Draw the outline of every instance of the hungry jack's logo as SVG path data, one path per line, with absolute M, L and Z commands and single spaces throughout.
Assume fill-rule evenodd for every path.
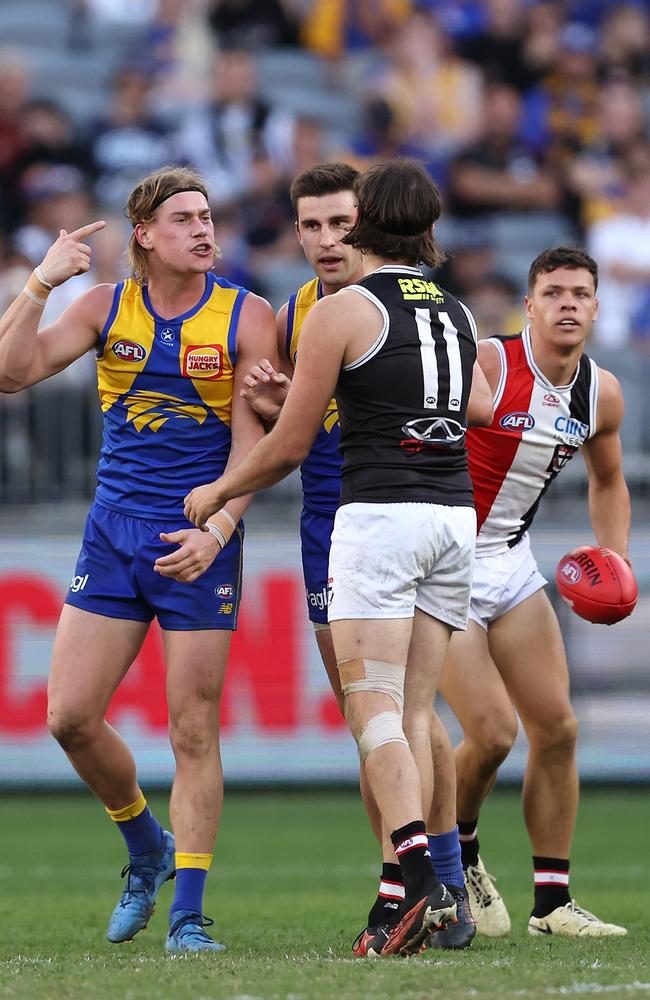
M 219 343 L 211 345 L 188 345 L 183 353 L 182 370 L 183 376 L 196 379 L 216 380 L 223 376 L 223 347 Z

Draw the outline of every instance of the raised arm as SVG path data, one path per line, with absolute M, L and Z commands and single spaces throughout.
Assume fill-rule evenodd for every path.
M 58 238 L 48 251 L 43 261 L 30 276 L 26 285 L 0 319 L 0 391 L 15 392 L 39 382 L 64 369 L 93 346 L 110 310 L 114 285 L 100 285 L 92 289 L 67 308 L 57 322 L 39 331 L 38 326 L 47 297 L 52 288 L 62 284 L 72 276 L 86 271 L 90 268 L 91 248 L 82 241 L 105 226 L 105 222 L 95 222 L 70 234 L 62 230 Z
M 596 434 L 586 442 L 582 449 L 589 475 L 589 511 L 592 527 L 598 544 L 611 549 L 627 559 L 631 516 L 630 499 L 622 468 L 622 451 L 619 433 L 624 409 L 621 387 L 616 378 L 608 371 L 600 370 L 600 388 Z

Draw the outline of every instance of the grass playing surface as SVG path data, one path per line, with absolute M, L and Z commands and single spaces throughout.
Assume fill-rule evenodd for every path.
M 125 858 L 120 838 L 91 796 L 8 796 L 0 807 L 0 997 L 21 1000 L 171 1000 L 223 998 L 234 1000 L 308 1000 L 325 997 L 394 1000 L 576 996 L 650 997 L 650 796 L 642 792 L 584 791 L 572 862 L 572 889 L 580 905 L 629 928 L 627 938 L 581 940 L 530 938 L 525 929 L 531 901 L 530 857 L 517 794 L 494 794 L 481 821 L 482 853 L 488 869 L 499 876 L 499 885 L 512 916 L 513 932 L 503 940 L 477 937 L 467 953 L 431 952 L 416 958 L 364 962 L 351 958 L 350 943 L 362 927 L 377 885 L 376 851 L 356 795 L 334 792 L 227 794 L 220 839 L 206 899 L 206 913 L 215 919 L 216 936 L 228 945 L 225 954 L 187 958 L 166 957 L 163 948 L 172 884 L 163 886 L 150 927 L 129 944 L 113 947 L 104 938 L 106 923 L 120 892 L 119 872 Z M 151 797 L 159 817 L 166 816 L 164 798 Z

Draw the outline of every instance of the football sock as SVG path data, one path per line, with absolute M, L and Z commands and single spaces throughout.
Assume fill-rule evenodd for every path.
M 368 915 L 368 927 L 376 928 L 382 925 L 395 923 L 399 918 L 401 911 L 401 903 L 405 895 L 401 869 L 398 863 L 383 863 L 379 888 L 377 898 Z
M 175 894 L 170 910 L 170 915 L 179 910 L 188 910 L 202 914 L 203 898 L 206 879 L 213 855 L 209 853 L 184 853 L 176 852 L 176 869 Z
M 138 799 L 130 805 L 117 810 L 106 809 L 107 814 L 117 825 L 125 841 L 130 857 L 134 857 L 155 852 L 161 849 L 163 834 L 162 827 L 153 815 L 146 803 L 145 796 L 141 793 Z
M 464 871 L 469 867 L 474 867 L 478 864 L 479 850 L 479 841 L 477 835 L 477 828 L 478 818 L 468 821 L 464 821 L 458 820 L 459 841 L 460 841 L 462 864 Z
M 391 833 L 391 839 L 401 868 L 405 890 L 405 898 L 410 899 L 421 896 L 423 892 L 430 891 L 429 886 L 433 887 L 437 881 L 432 865 L 425 829 L 424 821 L 413 821 Z
M 538 917 L 544 917 L 557 908 L 565 905 L 570 902 L 569 885 L 569 860 L 547 857 L 533 856 L 534 880 L 534 907 L 531 915 Z
M 430 853 L 434 870 L 439 880 L 448 886 L 454 886 L 462 889 L 464 885 L 464 879 L 458 828 L 454 826 L 452 830 L 446 833 L 436 835 L 428 834 L 428 840 Z

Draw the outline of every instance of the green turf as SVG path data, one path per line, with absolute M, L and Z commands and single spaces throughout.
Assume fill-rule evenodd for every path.
M 324 997 L 394 1000 L 576 996 L 645 997 L 650 1000 L 650 906 L 648 854 L 650 811 L 648 793 L 584 791 L 572 865 L 572 887 L 581 905 L 629 927 L 628 938 L 581 941 L 530 938 L 525 931 L 531 898 L 529 853 L 516 794 L 495 794 L 481 821 L 483 853 L 490 870 L 496 873 L 513 920 L 513 934 L 502 940 L 477 939 L 467 953 L 430 952 L 418 958 L 365 962 L 351 959 L 350 943 L 362 925 L 376 889 L 376 853 L 356 795 L 331 793 L 228 795 L 217 856 L 209 881 L 206 907 L 228 949 L 223 955 L 175 958 L 164 956 L 163 945 L 171 886 L 164 886 L 151 926 L 131 944 L 111 947 L 104 937 L 106 923 L 119 891 L 119 870 L 124 858 L 118 836 L 91 797 L 7 797 L 0 807 L 0 997 L 21 1000 L 172 1000 L 222 998 L 237 1000 L 308 1000 Z M 164 816 L 164 800 L 153 799 L 154 807 Z

